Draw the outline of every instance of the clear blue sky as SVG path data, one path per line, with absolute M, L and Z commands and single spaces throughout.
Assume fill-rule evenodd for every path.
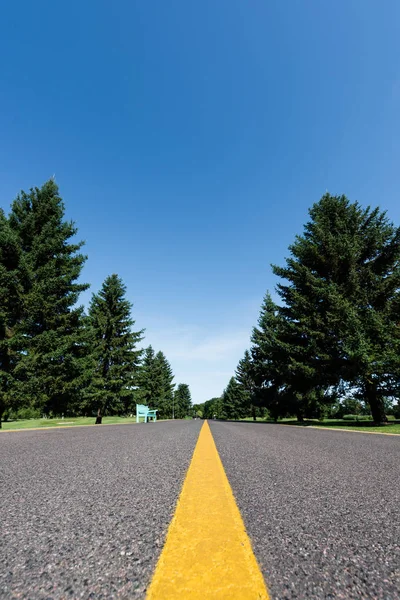
M 393 220 L 400 222 L 400 0 L 248 0 L 176 0 L 53 2 L 19 0 L 3 3 L 0 14 L 0 202 L 6 210 L 18 191 L 42 183 L 55 173 L 70 218 L 76 220 L 89 257 L 82 277 L 97 291 L 106 275 L 116 271 L 126 282 L 138 327 L 147 329 L 146 342 L 166 352 L 179 381 L 189 382 L 196 402 L 221 393 L 246 347 L 265 291 L 275 286 L 269 263 L 282 263 L 294 235 L 302 230 L 309 206 L 327 190 L 387 209 Z

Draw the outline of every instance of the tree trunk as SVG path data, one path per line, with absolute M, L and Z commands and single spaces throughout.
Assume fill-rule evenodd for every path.
M 253 421 L 256 421 L 257 417 L 256 416 L 256 408 L 253 404 L 252 406 L 252 415 Z
M 101 410 L 99 407 L 96 420 L 95 424 L 102 424 L 102 417 Z
M 366 399 L 370 407 L 373 420 L 376 425 L 387 423 L 387 418 L 385 414 L 385 409 L 383 399 L 378 395 L 377 390 L 376 384 L 366 381 L 365 387 Z
M 297 417 L 297 421 L 300 422 L 304 422 L 304 416 L 302 412 L 302 411 L 298 410 L 300 411 L 297 411 L 296 415 Z

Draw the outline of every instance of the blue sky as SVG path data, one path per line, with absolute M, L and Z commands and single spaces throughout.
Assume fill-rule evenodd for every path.
M 126 282 L 138 328 L 146 328 L 146 343 L 164 351 L 173 366 L 177 382 L 189 382 L 196 403 L 221 393 L 247 345 L 265 291 L 275 286 L 269 263 L 281 263 L 295 234 L 301 232 L 309 206 L 327 190 L 367 204 L 383 206 L 395 222 L 400 223 L 400 3 L 396 0 L 287 0 L 177 0 L 53 2 L 19 0 L 2 4 L 0 15 L 0 203 L 6 210 L 18 191 L 42 183 L 54 173 L 67 207 L 68 217 L 76 221 L 89 257 L 82 276 L 96 292 L 107 275 L 116 271 Z M 87 304 L 90 293 L 81 298 Z

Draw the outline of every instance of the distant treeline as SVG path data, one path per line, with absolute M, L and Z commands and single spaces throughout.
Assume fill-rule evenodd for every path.
M 276 290 L 279 301 L 275 303 L 268 292 L 262 303 L 258 324 L 252 331 L 250 350 L 246 351 L 221 398 L 213 399 L 196 408 L 202 412 L 215 414 L 219 418 L 237 418 L 266 413 L 272 418 L 295 416 L 301 421 L 306 418 L 340 417 L 347 412 L 370 413 L 376 423 L 386 422 L 388 411 L 400 417 L 399 397 L 400 385 L 400 231 L 379 208 L 364 208 L 342 196 L 326 194 L 309 211 L 310 219 L 289 248 L 284 267 L 272 266 L 273 273 L 280 278 Z
M 74 241 L 77 231 L 75 224 L 65 220 L 65 209 L 56 184 L 51 179 L 40 188 L 32 188 L 29 193 L 21 192 L 13 202 L 8 216 L 0 210 L 0 427 L 2 418 L 38 416 L 128 414 L 135 411 L 136 403 L 146 404 L 158 409 L 160 418 L 183 418 L 190 412 L 191 402 L 189 387 L 182 383 L 175 389 L 171 366 L 162 352 L 155 353 L 151 346 L 145 350 L 137 349 L 145 331 L 135 331 L 131 304 L 126 298 L 126 286 L 115 273 L 106 278 L 100 291 L 93 295 L 87 312 L 77 304 L 81 293 L 90 286 L 80 281 L 81 272 L 87 257 L 81 251 L 83 243 Z

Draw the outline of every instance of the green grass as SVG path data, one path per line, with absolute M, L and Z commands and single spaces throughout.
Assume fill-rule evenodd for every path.
M 95 425 L 95 417 L 77 417 L 73 418 L 67 418 L 39 419 L 19 420 L 7 422 L 2 422 L 2 430 L 24 429 L 35 428 L 47 428 L 63 426 L 91 425 Z M 109 417 L 103 417 L 102 424 L 112 424 L 116 423 L 127 424 L 136 423 L 136 416 L 128 417 L 111 416 Z
M 307 420 L 303 423 L 300 423 L 296 420 L 282 420 L 281 422 L 290 425 L 298 425 L 314 427 L 333 428 L 338 428 L 347 430 L 371 432 L 391 433 L 400 434 L 400 423 L 391 423 L 381 426 L 376 426 L 370 421 L 352 421 L 337 419 L 327 419 L 323 421 L 313 420 Z
M 389 433 L 400 434 L 400 422 L 391 423 L 381 426 L 375 426 L 372 421 L 355 421 L 339 419 L 326 419 L 322 421 L 315 419 L 306 420 L 302 423 L 292 418 L 282 418 L 284 419 L 279 419 L 278 424 L 283 424 L 287 425 L 311 427 L 338 428 L 347 430 L 373 432 Z M 273 423 L 275 422 L 271 420 L 258 417 L 256 422 Z M 247 417 L 239 420 L 246 422 L 254 422 L 252 418 Z

